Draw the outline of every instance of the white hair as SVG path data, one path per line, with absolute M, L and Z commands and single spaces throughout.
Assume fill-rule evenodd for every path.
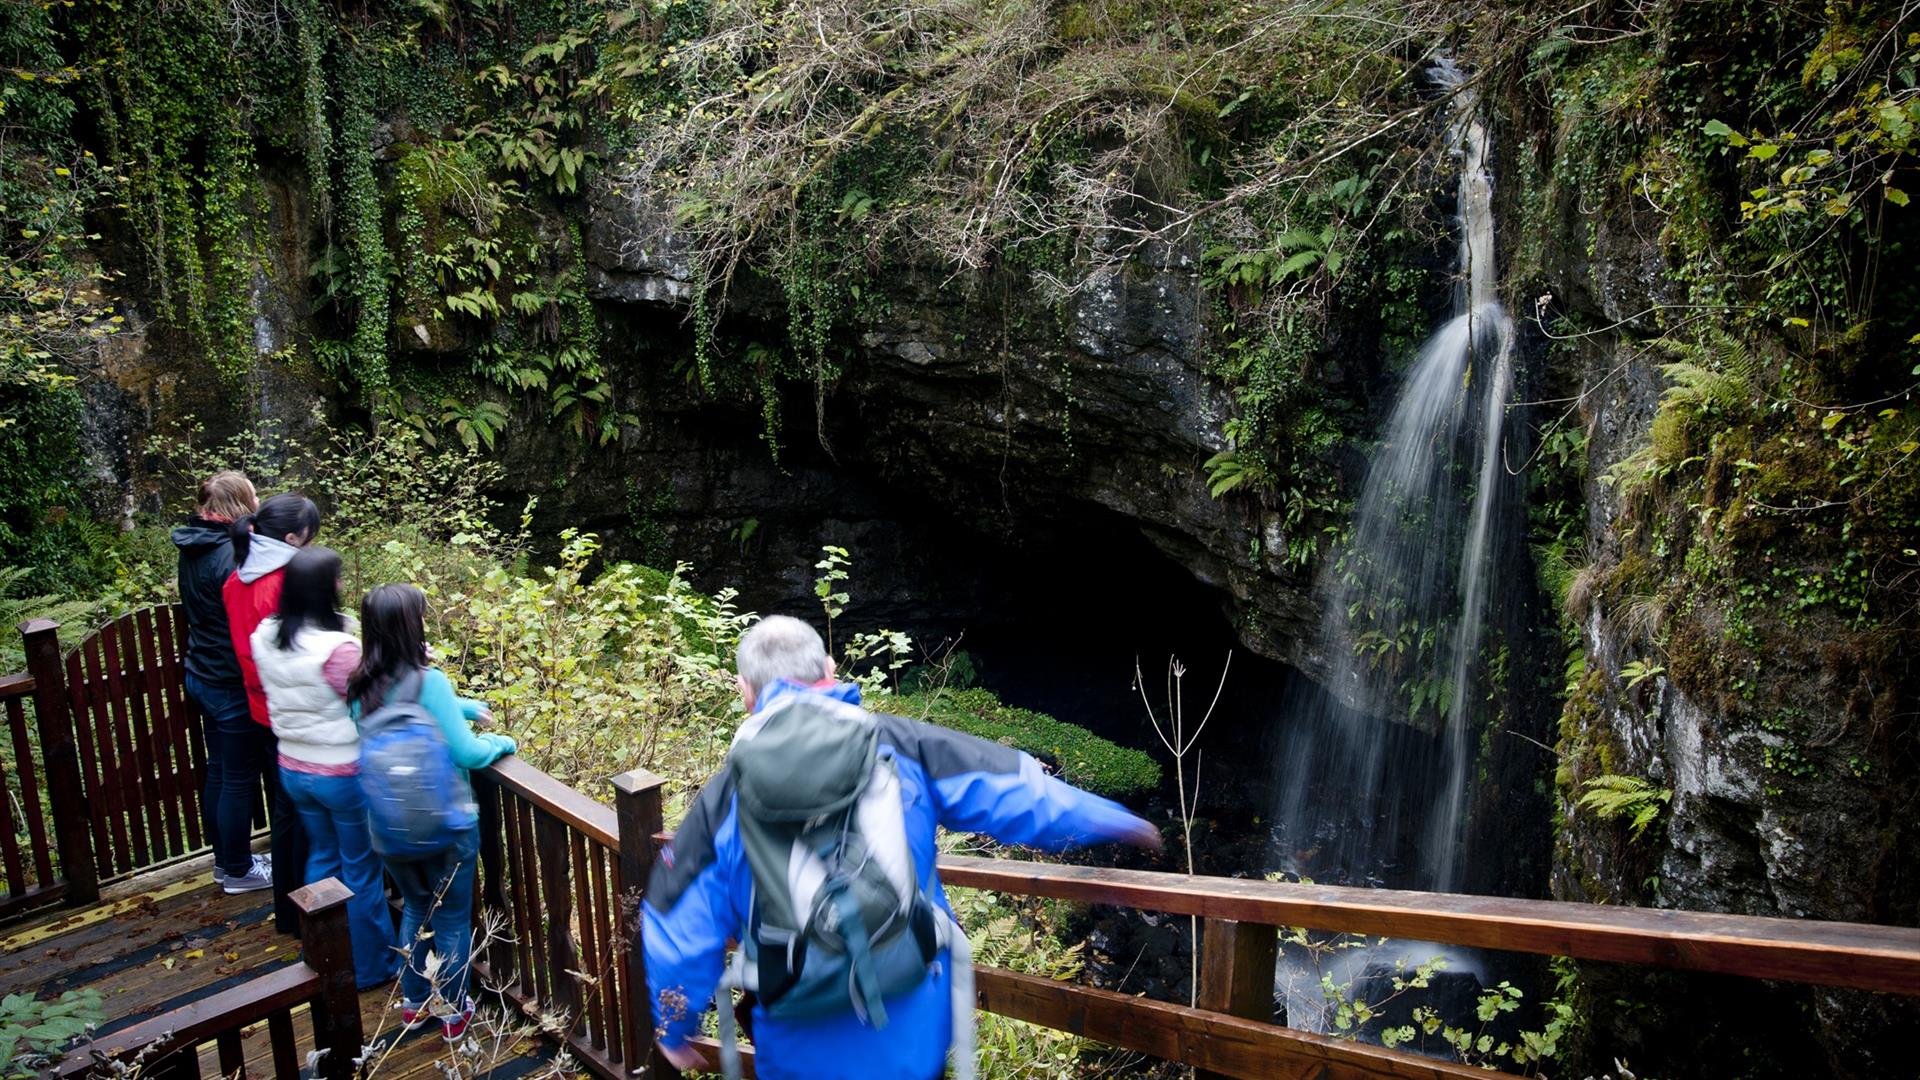
M 743 634 L 736 649 L 737 672 L 758 695 L 771 683 L 783 679 L 809 684 L 827 677 L 828 656 L 821 638 L 813 628 L 801 620 L 790 616 L 772 615 L 761 620 Z

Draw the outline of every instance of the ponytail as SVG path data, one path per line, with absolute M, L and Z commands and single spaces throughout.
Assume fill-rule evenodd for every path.
M 311 542 L 318 531 L 321 519 L 317 506 L 309 499 L 296 493 L 281 493 L 262 501 L 255 512 L 241 516 L 232 524 L 232 542 L 236 568 L 245 565 L 250 547 L 251 536 L 256 532 L 279 541 L 290 535 L 304 536 L 302 543 Z
M 249 551 L 255 513 L 248 513 L 235 520 L 230 527 L 232 549 L 235 568 L 245 565 Z

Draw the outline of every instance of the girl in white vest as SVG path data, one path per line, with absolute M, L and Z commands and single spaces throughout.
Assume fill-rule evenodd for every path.
M 347 681 L 362 656 L 356 622 L 339 612 L 340 557 L 329 548 L 301 548 L 286 566 L 278 614 L 263 621 L 250 640 L 278 749 L 281 784 L 298 811 L 310 842 L 305 878 L 307 884 L 335 876 L 354 893 L 347 907 L 358 986 L 363 990 L 393 979 L 400 962 L 384 895 L 381 859 L 372 850 L 365 799 L 358 781 L 359 733 L 345 699 Z

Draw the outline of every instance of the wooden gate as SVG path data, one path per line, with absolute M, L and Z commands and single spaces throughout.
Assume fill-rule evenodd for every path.
M 0 762 L 7 795 L 0 810 L 0 867 L 8 891 L 0 901 L 0 918 L 56 899 L 79 905 L 97 898 L 100 883 L 196 854 L 207 849 L 201 802 L 207 769 L 201 714 L 184 690 L 185 616 L 180 605 L 166 605 L 130 612 L 93 631 L 71 652 L 60 649 L 57 623 L 37 619 L 22 626 L 29 671 L 0 679 L 0 709 L 4 709 L 10 763 Z

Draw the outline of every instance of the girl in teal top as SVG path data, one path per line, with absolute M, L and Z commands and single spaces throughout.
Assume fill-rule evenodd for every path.
M 466 991 L 471 942 L 472 908 L 479 840 L 477 827 L 458 831 L 446 849 L 421 858 L 383 860 L 404 901 L 400 943 L 410 954 L 401 974 L 403 1021 L 409 1027 L 437 1016 L 447 1040 L 454 1043 L 463 1037 L 474 1006 Z M 484 703 L 456 696 L 445 674 L 430 666 L 424 639 L 425 595 L 413 585 L 391 584 L 370 590 L 361 603 L 362 657 L 348 683 L 348 700 L 355 719 L 379 707 L 396 680 L 414 670 L 422 670 L 418 701 L 436 720 L 456 766 L 469 770 L 485 767 L 516 748 L 513 740 L 503 734 L 474 732 L 472 722 L 492 718 Z M 429 951 L 440 958 L 432 980 L 427 977 Z

